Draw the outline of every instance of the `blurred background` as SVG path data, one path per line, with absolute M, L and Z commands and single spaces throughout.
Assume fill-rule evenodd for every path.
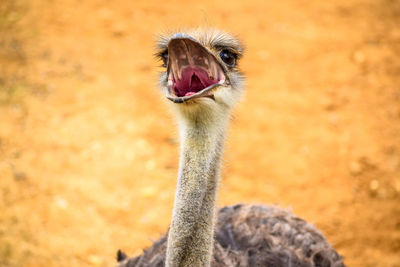
M 240 203 L 273 203 L 290 208 L 298 215 L 315 224 L 344 257 L 347 266 L 400 267 L 400 2 L 396 0 L 345 0 L 323 1 L 288 0 L 276 1 L 193 1 L 2 0 L 0 4 L 0 266 L 113 266 L 117 249 L 122 249 L 130 255 L 137 255 L 165 232 L 170 222 L 178 162 L 178 145 L 176 124 L 157 88 L 157 75 L 161 69 L 153 56 L 156 34 L 197 26 L 222 28 L 239 36 L 248 48 L 240 66 L 247 76 L 246 96 L 236 109 L 226 148 L 218 206 Z

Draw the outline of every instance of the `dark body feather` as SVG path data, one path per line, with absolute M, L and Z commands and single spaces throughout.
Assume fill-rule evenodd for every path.
M 315 227 L 287 211 L 274 206 L 254 205 L 237 205 L 221 208 L 218 213 L 218 219 L 215 234 L 214 252 L 211 267 L 237 266 L 242 267 L 250 266 L 287 267 L 345 267 L 340 255 L 334 250 L 323 236 Z M 119 263 L 118 267 L 165 267 L 165 260 L 167 244 L 167 234 L 155 243 L 140 256 L 133 258 L 125 259 Z

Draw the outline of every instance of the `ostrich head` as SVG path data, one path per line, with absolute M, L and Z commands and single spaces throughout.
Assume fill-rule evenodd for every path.
M 240 97 L 243 85 L 243 77 L 237 68 L 238 62 L 242 55 L 243 47 L 237 39 L 227 33 L 217 30 L 206 30 L 199 29 L 187 32 L 180 32 L 167 37 L 162 37 L 158 44 L 159 51 L 156 55 L 162 60 L 163 65 L 166 69 L 161 75 L 161 87 L 165 92 L 166 96 L 173 104 L 173 109 L 177 110 L 180 115 L 191 118 L 200 116 L 213 117 L 212 114 L 216 115 L 227 113 L 231 109 Z

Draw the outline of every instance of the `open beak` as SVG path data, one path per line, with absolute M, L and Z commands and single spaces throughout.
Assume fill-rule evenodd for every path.
M 167 98 L 175 103 L 183 103 L 191 99 L 202 97 L 207 97 L 214 98 L 213 93 L 218 87 L 229 83 L 225 68 L 214 55 L 199 43 L 189 38 L 173 38 L 168 44 L 167 86 L 168 87 Z

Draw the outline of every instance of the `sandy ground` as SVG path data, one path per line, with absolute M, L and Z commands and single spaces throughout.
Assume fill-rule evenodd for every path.
M 113 266 L 116 249 L 121 248 L 133 256 L 166 231 L 170 220 L 175 185 L 178 154 L 175 122 L 156 86 L 157 72 L 161 70 L 152 56 L 156 34 L 176 29 L 201 25 L 222 28 L 239 35 L 248 48 L 240 67 L 247 75 L 246 95 L 236 110 L 225 154 L 223 176 L 218 206 L 236 203 L 274 203 L 291 208 L 295 213 L 316 225 L 344 257 L 347 266 L 400 267 L 400 2 L 395 0 L 275 1 L 149 1 L 3 0 L 0 4 L 0 266 Z

